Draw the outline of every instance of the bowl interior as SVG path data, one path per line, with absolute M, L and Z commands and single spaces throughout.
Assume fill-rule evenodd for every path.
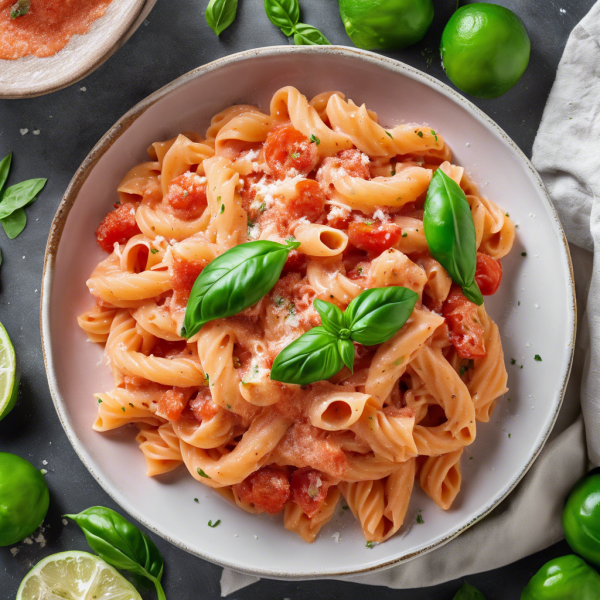
M 290 578 L 354 573 L 396 563 L 446 542 L 487 513 L 514 487 L 540 450 L 554 422 L 569 371 L 573 347 L 575 309 L 569 257 L 561 227 L 534 169 L 504 133 L 467 101 L 430 77 L 402 64 L 364 52 L 338 48 L 291 48 L 263 49 L 229 57 L 184 76 L 137 107 L 100 142 L 75 179 L 55 220 L 45 272 L 43 304 L 43 335 L 49 379 L 57 409 L 73 445 L 94 476 L 125 510 L 174 544 L 214 562 L 264 576 Z M 510 392 L 499 402 L 490 424 L 478 424 L 476 442 L 463 453 L 463 488 L 452 509 L 444 513 L 416 487 L 402 531 L 389 541 L 369 550 L 352 515 L 340 508 L 312 546 L 284 529 L 280 518 L 247 515 L 192 479 L 184 468 L 155 479 L 146 478 L 144 459 L 135 442 L 134 427 L 102 435 L 90 429 L 97 411 L 93 393 L 111 388 L 111 375 L 102 360 L 102 346 L 88 343 L 75 318 L 93 303 L 84 282 L 103 255 L 92 233 L 116 200 L 116 186 L 130 167 L 147 159 L 145 149 L 154 141 L 170 138 L 184 129 L 204 132 L 213 114 L 234 103 L 258 104 L 266 111 L 273 92 L 284 85 L 293 85 L 309 97 L 325 90 L 338 90 L 379 113 L 381 123 L 392 126 L 403 121 L 425 123 L 442 133 L 454 151 L 454 161 L 466 167 L 486 195 L 505 209 L 518 225 L 516 243 L 510 256 L 503 260 L 504 280 L 499 292 L 485 302 L 489 313 L 499 323 L 509 375 Z M 216 530 L 206 525 L 209 519 L 222 521 Z M 416 525 L 416 511 L 420 509 L 425 523 Z

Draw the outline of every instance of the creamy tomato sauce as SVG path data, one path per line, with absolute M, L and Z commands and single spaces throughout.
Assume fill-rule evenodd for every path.
M 103 15 L 112 0 L 31 0 L 29 11 L 24 15 L 11 20 L 10 12 L 15 0 L 0 0 L 0 59 L 15 59 L 29 55 L 44 57 L 52 56 L 66 45 L 73 35 L 87 33 L 92 23 Z

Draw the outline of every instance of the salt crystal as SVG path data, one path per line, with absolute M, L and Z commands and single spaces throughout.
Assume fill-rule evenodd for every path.
M 40 135 L 40 130 L 38 129 L 34 129 L 32 133 L 36 136 Z
M 81 86 L 80 89 L 81 92 L 86 92 L 87 90 L 88 89 L 84 86 Z
M 28 128 L 21 128 L 20 131 L 21 135 L 25 135 L 29 132 Z
M 48 465 L 48 461 L 47 460 L 43 460 L 42 463 L 44 466 Z
M 339 543 L 340 533 L 341 532 L 334 532 L 331 537 L 334 539 L 335 543 Z
M 62 524 L 65 526 L 67 526 L 69 522 L 68 521 L 68 520 L 63 518 L 62 520 Z

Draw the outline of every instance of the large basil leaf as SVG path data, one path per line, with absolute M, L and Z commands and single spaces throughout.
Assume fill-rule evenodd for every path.
M 483 298 L 474 279 L 476 268 L 476 232 L 470 208 L 465 195 L 460 186 L 440 169 L 436 169 L 429 186 L 424 207 L 423 226 L 430 253 L 446 270 L 454 282 L 461 286 L 467 298 L 479 305 L 483 304 Z
M 8 177 L 9 172 L 11 164 L 12 157 L 12 153 L 10 153 L 0 161 L 0 193 Z
M 76 515 L 64 515 L 75 521 L 83 531 L 89 545 L 103 560 L 117 568 L 141 575 L 152 581 L 155 585 L 159 600 L 166 600 L 164 592 L 160 583 L 163 571 L 163 560 L 160 552 L 152 540 L 145 535 L 134 525 L 113 510 L 103 507 L 92 507 Z
M 405 287 L 370 288 L 355 298 L 348 306 L 344 314 L 346 326 L 350 331 L 350 336 L 352 340 L 367 346 L 383 343 L 391 338 L 406 322 L 412 313 L 418 297 L 417 293 Z
M 8 238 L 13 239 L 17 237 L 22 232 L 26 225 L 27 221 L 25 210 L 23 208 L 19 208 L 5 218 L 0 219 L 0 221 Z
M 276 358 L 271 369 L 271 380 L 302 385 L 328 379 L 337 373 L 344 365 L 338 349 L 338 337 L 328 332 L 322 327 L 315 327 L 302 335 L 282 350 Z
M 264 5 L 267 16 L 273 24 L 281 29 L 286 36 L 291 36 L 294 31 L 294 26 L 299 22 L 300 12 L 298 0 L 264 0 Z
M 209 263 L 196 280 L 192 288 L 185 315 L 182 336 L 188 338 L 194 335 L 203 325 L 212 320 L 232 316 L 253 305 L 272 289 L 279 278 L 289 253 L 293 249 L 299 247 L 300 242 L 288 240 L 285 245 L 270 241 L 260 241 L 243 243 L 227 251 Z
M 238 5 L 238 0 L 211 0 L 206 8 L 205 15 L 206 20 L 209 26 L 217 36 L 228 27 L 232 24 L 236 16 Z
M 338 335 L 340 331 L 346 327 L 343 312 L 338 307 L 331 303 L 316 298 L 313 303 L 315 309 L 321 317 L 323 327 L 331 334 Z
M 331 45 L 328 39 L 316 28 L 310 25 L 302 23 L 298 23 L 293 29 L 294 37 L 294 43 L 297 45 Z
M 476 588 L 470 584 L 465 582 L 458 592 L 457 592 L 453 598 L 453 600 L 486 600 L 484 595 Z
M 37 195 L 43 188 L 47 180 L 42 178 L 25 181 L 7 188 L 3 194 L 0 203 L 0 220 L 8 216 L 18 209 L 26 206 L 35 200 Z

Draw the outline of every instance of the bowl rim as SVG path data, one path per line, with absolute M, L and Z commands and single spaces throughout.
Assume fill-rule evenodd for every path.
M 34 98 L 59 91 L 80 81 L 95 71 L 118 51 L 138 29 L 156 4 L 157 0 L 138 0 L 137 5 L 127 20 L 115 26 L 122 30 L 119 36 L 110 44 L 105 46 L 103 51 L 89 62 L 65 76 L 61 76 L 58 80 L 50 84 L 42 82 L 29 87 L 22 91 L 0 91 L 0 99 L 4 100 Z M 44 61 L 47 57 L 38 57 L 34 55 L 28 55 L 12 60 L 0 59 L 0 64 L 17 62 L 22 58 L 33 57 L 38 61 Z M 72 37 L 64 47 L 51 56 L 59 55 L 71 43 Z M 84 34 L 75 34 L 85 39 L 89 31 Z M 45 63 L 41 62 L 40 67 Z M 102 15 L 100 20 L 106 15 Z
M 212 563 L 251 575 L 284 580 L 318 579 L 374 573 L 408 561 L 445 545 L 485 517 L 510 494 L 535 462 L 553 429 L 564 398 L 573 360 L 577 323 L 577 312 L 573 268 L 568 244 L 559 218 L 540 176 L 526 155 L 497 123 L 462 95 L 434 77 L 400 61 L 352 47 L 331 45 L 327 46 L 273 46 L 243 51 L 210 62 L 186 73 L 159 89 L 135 105 L 107 131 L 87 155 L 70 182 L 53 218 L 45 251 L 40 302 L 40 315 L 42 350 L 50 392 L 58 417 L 73 448 L 90 473 L 111 498 L 130 515 L 151 531 L 177 547 Z M 56 256 L 66 220 L 83 185 L 92 170 L 112 145 L 142 114 L 159 100 L 191 81 L 224 66 L 255 58 L 283 55 L 303 55 L 320 53 L 355 57 L 425 84 L 466 109 L 488 129 L 495 131 L 521 162 L 528 168 L 533 179 L 540 187 L 542 199 L 555 222 L 568 267 L 567 283 L 570 299 L 567 316 L 574 323 L 568 343 L 570 351 L 558 393 L 558 401 L 546 431 L 524 467 L 508 482 L 505 492 L 482 507 L 471 521 L 424 548 L 371 566 L 344 571 L 296 572 L 271 571 L 267 568 L 255 570 L 224 560 L 217 561 L 210 555 L 191 548 L 186 544 L 173 538 L 142 516 L 134 506 L 99 476 L 87 459 L 88 455 L 72 427 L 59 391 L 53 364 L 50 328 L 50 300 Z

